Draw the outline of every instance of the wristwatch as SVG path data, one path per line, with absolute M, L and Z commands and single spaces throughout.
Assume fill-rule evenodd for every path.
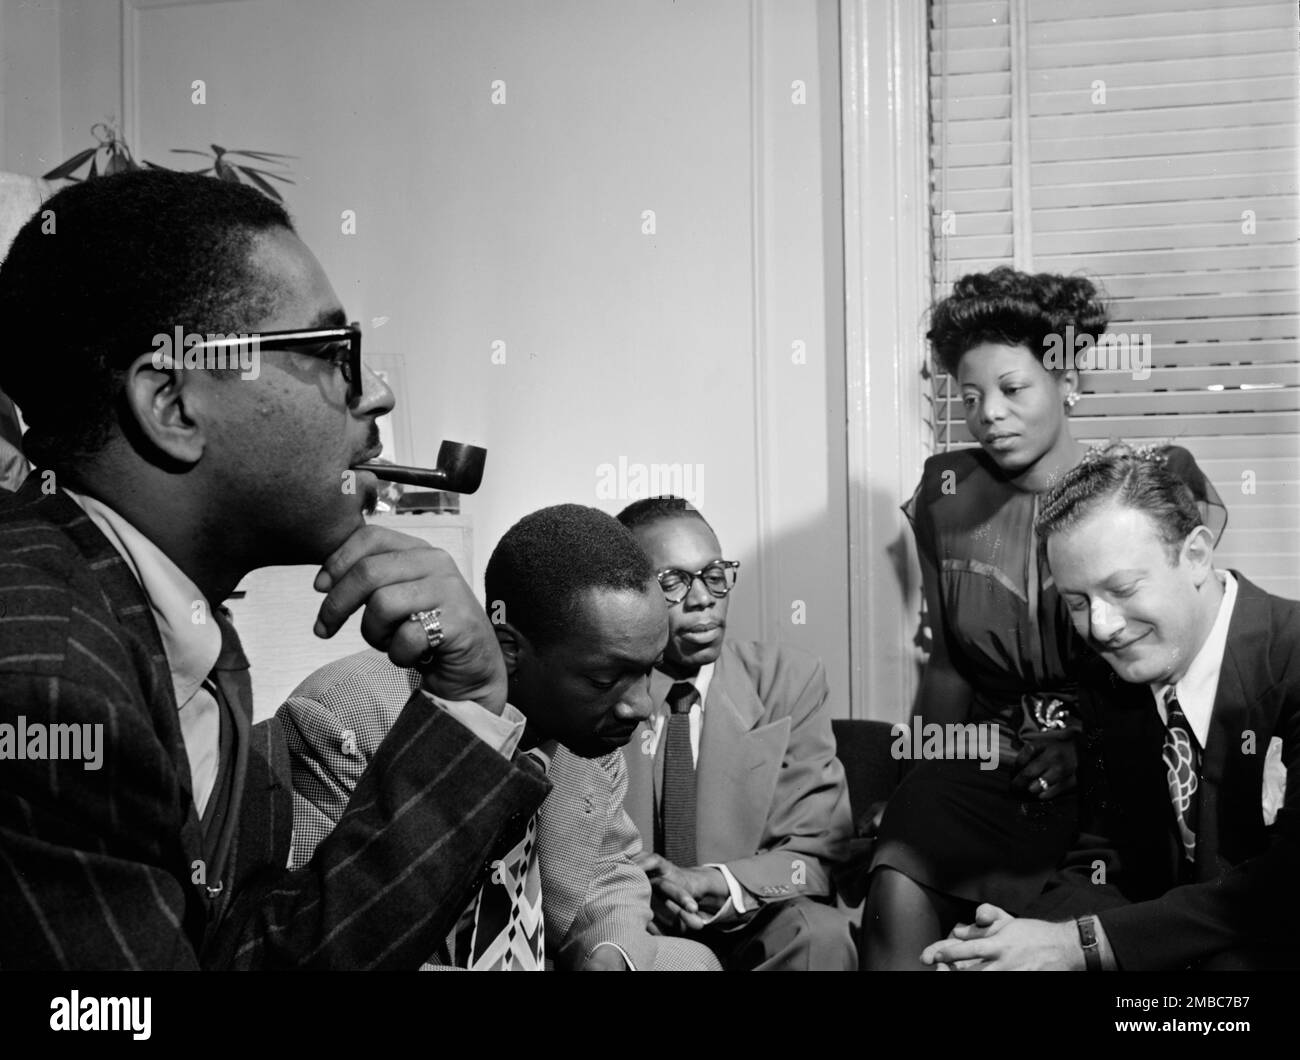
M 1081 915 L 1076 918 L 1076 924 L 1083 952 L 1085 964 L 1085 970 L 1090 972 L 1102 970 L 1102 963 L 1096 928 L 1096 918 L 1092 915 Z

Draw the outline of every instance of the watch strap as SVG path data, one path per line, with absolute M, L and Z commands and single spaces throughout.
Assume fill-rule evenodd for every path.
M 1086 972 L 1102 971 L 1102 962 L 1097 932 L 1097 924 L 1096 917 L 1092 915 L 1081 915 L 1076 918 L 1076 925 L 1084 957 Z

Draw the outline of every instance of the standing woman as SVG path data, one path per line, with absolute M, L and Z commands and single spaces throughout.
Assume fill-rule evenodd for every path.
M 1075 637 L 1033 529 L 1041 494 L 1085 455 L 1070 431 L 1069 413 L 1079 399 L 1079 373 L 1044 354 L 1083 335 L 1095 339 L 1107 330 L 1108 314 L 1093 284 L 1085 278 L 1046 274 L 1030 275 L 1004 267 L 963 277 L 934 309 L 929 337 L 938 360 L 957 382 L 968 426 L 980 448 L 942 453 L 927 459 L 921 483 L 904 509 L 915 531 L 933 646 L 922 680 L 917 713 L 923 722 L 996 725 L 999 751 L 996 769 L 977 760 L 948 757 L 915 763 L 888 804 L 881 822 L 863 925 L 864 969 L 921 969 L 920 952 L 960 921 L 971 922 L 977 904 L 988 901 L 1014 914 L 1034 898 L 1075 837 L 1078 813 L 1074 792 L 1080 722 L 1073 708 L 1077 660 L 1086 649 Z M 1168 464 L 1188 481 L 1216 538 L 1226 520 L 1217 496 L 1185 449 L 1163 449 Z

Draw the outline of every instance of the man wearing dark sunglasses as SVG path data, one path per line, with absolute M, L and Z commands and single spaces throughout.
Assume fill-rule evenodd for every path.
M 0 968 L 416 968 L 455 924 L 500 833 L 519 815 L 530 816 L 547 791 L 536 766 L 506 757 L 524 723 L 506 708 L 506 673 L 491 625 L 448 555 L 406 535 L 364 524 L 377 482 L 357 466 L 379 452 L 377 420 L 393 408 L 393 394 L 361 364 L 360 328 L 349 324 L 330 282 L 279 206 L 249 188 L 193 175 L 148 170 L 99 178 L 61 190 L 19 233 L 0 271 L 0 315 L 10 330 L 0 358 L 0 388 L 16 401 L 29 425 L 23 447 L 36 468 L 0 515 Z M 247 663 L 223 602 L 251 569 L 274 564 L 320 564 L 317 634 L 328 638 L 356 611 L 367 642 L 422 676 L 333 832 L 304 867 L 288 871 L 292 810 L 286 739 L 276 720 L 254 726 Z M 178 333 L 206 337 L 158 365 L 152 336 Z M 74 731 L 102 752 L 98 762 L 47 753 L 54 734 L 66 752 Z M 229 343 L 258 342 L 258 372 L 244 372 Z M 12 735 L 37 733 L 14 755 Z
M 661 930 L 698 939 L 712 948 L 726 968 L 740 970 L 853 970 L 858 960 L 848 916 L 834 906 L 829 868 L 842 857 L 851 826 L 846 780 L 835 752 L 824 669 L 819 661 L 781 644 L 725 642 L 729 595 L 736 583 L 740 563 L 724 558 L 716 536 L 700 512 L 679 497 L 657 497 L 635 502 L 618 514 L 650 559 L 669 610 L 669 641 L 651 683 L 652 714 L 624 749 L 630 783 L 624 805 L 641 832 L 646 852 L 640 861 L 652 882 L 655 919 Z

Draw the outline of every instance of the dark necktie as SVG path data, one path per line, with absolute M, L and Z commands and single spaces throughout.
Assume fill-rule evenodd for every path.
M 667 737 L 665 747 L 662 805 L 662 854 L 670 861 L 682 867 L 696 867 L 696 771 L 690 737 L 690 710 L 700 696 L 694 686 L 686 681 L 673 684 L 666 700 L 671 712 L 667 719 Z
M 1166 694 L 1165 702 L 1167 722 L 1163 753 L 1170 796 L 1177 821 L 1185 858 L 1194 862 L 1198 822 L 1198 797 L 1201 750 L 1189 723 L 1179 704 L 1172 686 Z
M 202 816 L 208 894 L 214 899 L 221 894 L 230 867 L 227 863 L 235 829 L 239 819 L 249 751 L 249 730 L 252 718 L 252 694 L 248 660 L 227 612 L 218 608 L 211 612 L 222 634 L 221 651 L 206 683 L 218 704 L 220 724 L 220 750 L 216 782 Z

